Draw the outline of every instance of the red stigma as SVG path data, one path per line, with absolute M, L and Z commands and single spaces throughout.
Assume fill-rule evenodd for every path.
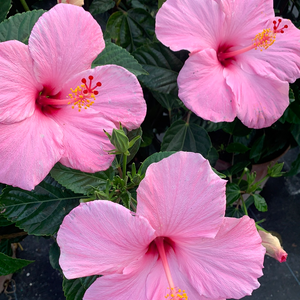
M 94 93 L 92 94 L 97 95 L 99 92 L 95 90 L 98 87 L 102 86 L 101 82 L 97 82 L 95 86 L 93 88 L 92 86 L 92 82 L 94 78 L 94 77 L 90 75 L 89 77 L 88 75 L 89 82 L 90 80 L 89 84 L 87 84 L 87 80 L 84 78 L 81 79 L 81 82 L 85 85 L 82 87 L 86 88 L 83 90 L 83 94 Z
M 279 28 L 280 24 L 282 21 L 282 19 L 278 19 L 277 23 L 275 19 L 273 22 L 273 29 L 274 33 L 284 33 L 284 30 L 282 30 L 288 28 L 288 25 L 284 25 L 283 27 Z

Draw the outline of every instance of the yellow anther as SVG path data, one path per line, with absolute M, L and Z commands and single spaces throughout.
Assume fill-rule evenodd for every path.
M 261 52 L 264 49 L 266 49 L 271 46 L 275 42 L 276 38 L 276 33 L 270 29 L 268 28 L 269 29 L 264 29 L 262 32 L 257 34 L 253 40 L 253 42 L 255 46 L 255 50 L 257 50 L 259 47 Z
M 166 295 L 165 298 L 169 300 L 176 300 L 183 299 L 188 300 L 188 297 L 186 293 L 185 294 L 185 290 L 183 290 L 176 288 L 167 288 L 171 290 L 171 293 Z

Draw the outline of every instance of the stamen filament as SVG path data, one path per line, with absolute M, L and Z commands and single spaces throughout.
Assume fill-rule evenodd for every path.
M 248 51 L 256 48 L 257 46 L 254 44 L 253 44 L 249 46 L 235 51 L 223 53 L 219 53 L 218 56 L 220 60 L 223 60 L 228 58 L 233 57 L 240 54 L 244 53 Z
M 165 251 L 164 242 L 164 238 L 162 237 L 157 237 L 155 240 L 156 245 L 161 258 L 162 262 L 167 278 L 170 288 L 171 289 L 175 289 L 174 283 L 172 278 L 169 266 L 166 255 Z

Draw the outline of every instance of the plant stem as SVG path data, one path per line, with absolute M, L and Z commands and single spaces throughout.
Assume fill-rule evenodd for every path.
M 21 3 L 23 7 L 26 12 L 29 11 L 30 11 L 30 10 L 26 2 L 26 0 L 20 0 L 20 4 Z
M 240 198 L 242 202 L 243 208 L 245 215 L 249 216 L 248 215 L 247 208 L 244 200 L 242 196 Z
M 126 174 L 127 159 L 127 157 L 124 153 L 123 158 L 123 178 L 122 176 L 123 180 L 125 180 Z
M 190 117 L 192 113 L 190 110 L 187 115 L 186 123 L 189 124 L 190 118 Z

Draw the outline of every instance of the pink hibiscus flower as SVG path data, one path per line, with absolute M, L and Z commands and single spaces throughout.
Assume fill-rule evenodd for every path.
M 0 76 L 2 87 L 0 102 L 0 182 L 30 190 L 46 176 L 56 162 L 60 162 L 66 166 L 88 172 L 94 172 L 107 169 L 115 157 L 106 152 L 113 148 L 103 130 L 110 133 L 120 123 L 130 130 L 139 127 L 145 117 L 146 107 L 141 88 L 135 76 L 120 66 L 108 65 L 90 69 L 92 62 L 105 47 L 101 28 L 88 12 L 79 7 L 66 4 L 58 4 L 38 20 L 33 29 L 29 38 L 28 46 L 16 40 L 0 43 Z
M 171 156 L 149 166 L 144 179 L 137 190 L 137 210 L 135 214 L 118 204 L 107 201 L 95 201 L 82 204 L 71 211 L 65 218 L 58 232 L 57 241 L 61 249 L 60 264 L 65 275 L 68 279 L 99 274 L 105 275 L 96 280 L 85 293 L 84 300 L 106 300 L 110 299 L 119 300 L 136 299 L 140 300 L 185 299 L 193 300 L 239 298 L 249 294 L 260 285 L 256 279 L 261 276 L 265 251 L 253 220 L 246 216 L 240 219 L 224 217 L 226 200 L 225 193 L 226 181 L 219 178 L 211 169 L 208 161 L 197 153 L 179 152 Z
M 84 0 L 57 0 L 57 3 L 66 3 L 75 5 L 79 6 L 83 6 L 84 4 Z
M 202 118 L 216 122 L 226 121 L 231 122 L 236 116 L 247 126 L 253 128 L 261 128 L 270 126 L 281 116 L 289 104 L 289 87 L 288 82 L 294 82 L 300 75 L 300 32 L 290 20 L 274 17 L 273 0 L 241 0 L 237 1 L 225 0 L 167 0 L 157 14 L 156 23 L 156 34 L 159 40 L 174 51 L 185 49 L 191 52 L 178 76 L 179 97 L 189 109 Z

